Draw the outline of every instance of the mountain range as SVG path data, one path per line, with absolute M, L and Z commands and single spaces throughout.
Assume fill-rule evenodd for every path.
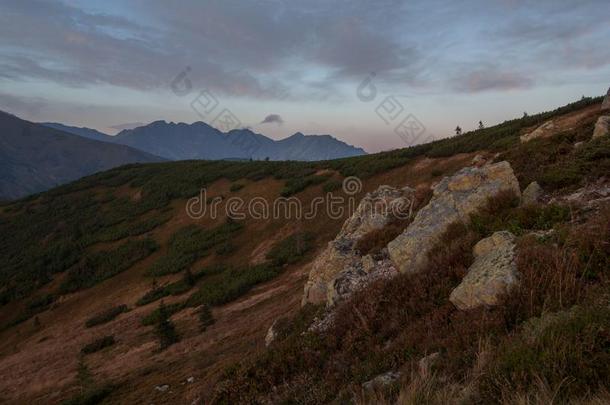
M 364 150 L 347 144 L 329 135 L 305 135 L 299 132 L 289 137 L 277 141 L 247 129 L 236 129 L 225 133 L 203 122 L 195 122 L 191 124 L 156 121 L 147 125 L 119 132 L 116 136 L 107 135 L 93 129 L 68 126 L 56 123 L 43 123 L 47 126 L 91 139 L 126 145 L 169 160 L 190 160 L 195 159 L 216 160 L 221 159 L 286 160 L 315 161 L 357 156 L 367 154 Z
M 190 124 L 156 121 L 144 126 L 122 131 L 114 137 L 91 128 L 69 126 L 58 123 L 32 123 L 0 110 L 0 200 L 11 200 L 54 187 L 100 171 L 131 163 L 144 163 L 168 160 L 215 160 L 226 159 L 249 160 L 293 160 L 312 161 L 364 155 L 365 151 L 347 144 L 328 135 L 305 135 L 297 133 L 287 138 L 277 141 L 247 129 L 234 130 L 224 133 L 202 122 Z
M 94 173 L 129 163 L 159 162 L 165 160 L 128 146 L 104 142 L 79 136 L 52 128 L 23 120 L 15 116 L 0 111 L 0 200 L 16 199 L 33 193 L 40 192 Z

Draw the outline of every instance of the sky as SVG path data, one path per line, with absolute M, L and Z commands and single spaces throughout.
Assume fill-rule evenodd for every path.
M 277 140 L 296 133 L 329 134 L 372 153 L 452 135 L 457 124 L 465 130 L 475 129 L 480 121 L 489 126 L 519 116 L 553 109 L 586 96 L 603 95 L 610 85 L 610 1 L 606 0 L 428 0 L 424 1 L 364 0 L 180 0 L 83 1 L 1 0 L 0 5 L 0 109 L 35 122 L 50 121 L 93 128 L 110 134 L 157 120 L 184 122 L 205 121 L 217 127 L 247 127 Z

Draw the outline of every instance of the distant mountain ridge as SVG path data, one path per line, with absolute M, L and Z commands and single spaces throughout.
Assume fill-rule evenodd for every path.
M 216 160 L 220 159 L 289 160 L 313 161 L 326 160 L 363 155 L 367 153 L 361 148 L 355 147 L 328 135 L 305 135 L 299 132 L 287 138 L 277 141 L 247 129 L 236 129 L 225 133 L 203 122 L 195 122 L 191 124 L 167 122 L 160 120 L 147 125 L 119 132 L 116 136 L 107 135 L 93 129 L 73 127 L 55 123 L 45 123 L 44 125 L 92 139 L 126 145 L 171 160 L 184 160 L 197 159 Z
M 0 200 L 16 199 L 33 193 L 40 192 L 94 173 L 130 163 L 146 163 L 163 161 L 164 159 L 124 145 L 102 142 L 82 136 L 78 136 L 57 129 L 23 120 L 13 115 L 0 111 Z

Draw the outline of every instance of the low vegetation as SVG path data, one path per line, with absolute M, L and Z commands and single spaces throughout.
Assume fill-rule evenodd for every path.
M 307 306 L 291 321 L 284 321 L 271 349 L 228 370 L 214 398 L 217 403 L 262 400 L 319 403 L 351 401 L 363 382 L 389 370 L 403 370 L 401 398 L 420 398 L 414 403 L 433 403 L 444 395 L 452 403 L 501 403 L 509 398 L 526 397 L 537 389 L 536 381 L 544 381 L 562 402 L 598 393 L 603 395 L 603 384 L 609 380 L 607 360 L 610 337 L 607 332 L 608 316 L 607 301 L 610 261 L 607 243 L 610 238 L 610 210 L 580 225 L 567 223 L 564 213 L 556 214 L 556 208 L 522 212 L 512 204 L 513 196 L 505 195 L 499 200 L 494 200 L 472 225 L 454 224 L 431 254 L 429 267 L 420 273 L 400 275 L 389 282 L 375 282 L 338 307 L 334 323 L 324 332 L 313 332 L 306 330 L 320 310 Z M 472 246 L 497 226 L 495 216 L 518 225 L 517 230 L 531 226 L 556 227 L 556 235 L 552 240 L 540 241 L 528 236 L 519 241 L 518 267 L 522 276 L 520 285 L 498 307 L 459 312 L 448 300 L 450 293 L 460 281 L 472 260 Z M 442 357 L 432 378 L 422 382 L 416 372 L 418 360 L 427 355 L 438 351 Z M 552 322 L 532 335 L 531 319 L 565 311 L 573 315 Z M 400 392 L 390 390 L 384 394 L 388 402 L 395 400 Z M 445 382 L 433 385 L 435 377 Z M 432 390 L 421 389 L 425 382 Z
M 102 350 L 107 347 L 114 345 L 116 342 L 114 336 L 110 335 L 108 336 L 101 337 L 86 345 L 81 349 L 81 354 L 91 354 Z
M 180 272 L 188 268 L 198 259 L 207 254 L 211 248 L 228 242 L 232 235 L 243 228 L 243 224 L 233 221 L 229 221 L 224 224 L 212 229 L 207 230 L 195 225 L 189 225 L 180 229 L 170 238 L 167 253 L 156 261 L 148 270 L 148 274 L 152 276 L 158 276 Z
M 119 305 L 108 309 L 101 312 L 93 316 L 86 321 L 85 326 L 88 328 L 107 323 L 111 321 L 120 315 L 120 314 L 128 311 L 128 306 L 124 305 Z

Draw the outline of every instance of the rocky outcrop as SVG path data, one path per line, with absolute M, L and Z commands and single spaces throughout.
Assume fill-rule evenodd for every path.
M 535 204 L 539 202 L 543 194 L 543 191 L 539 184 L 535 181 L 527 186 L 524 190 L 522 194 L 522 204 L 527 205 Z
M 487 204 L 488 198 L 496 195 L 505 190 L 513 191 L 519 197 L 520 191 L 518 182 L 509 163 L 504 161 L 495 164 L 487 165 L 479 168 L 473 167 L 464 168 L 451 177 L 445 178 L 433 188 L 433 195 L 430 203 L 419 211 L 410 225 L 402 234 L 388 244 L 389 256 L 400 272 L 416 272 L 422 270 L 428 261 L 428 254 L 452 222 L 458 221 L 467 222 L 471 214 L 482 208 Z
M 610 116 L 603 116 L 599 117 L 595 125 L 595 126 L 592 138 L 594 139 L 599 137 L 608 136 L 610 132 Z
M 380 186 L 376 191 L 367 194 L 361 201 L 353 215 L 346 221 L 338 235 L 315 260 L 307 282 L 305 286 L 302 304 L 311 303 L 336 302 L 338 297 L 345 296 L 347 292 L 352 290 L 358 279 L 364 277 L 370 273 L 371 260 L 365 259 L 365 264 L 355 248 L 357 241 L 369 232 L 384 228 L 397 214 L 409 216 L 415 200 L 415 190 L 408 187 L 399 189 L 388 186 Z M 365 271 L 365 267 L 369 269 Z
M 605 111 L 606 110 L 610 110 L 610 88 L 609 88 L 604 99 L 602 104 L 601 109 Z
M 358 264 L 348 266 L 337 274 L 330 284 L 327 294 L 327 305 L 332 306 L 345 299 L 374 281 L 382 279 L 388 279 L 393 277 L 398 274 L 397 270 L 389 260 L 380 260 L 367 265 L 372 260 L 368 254 Z
M 492 236 L 479 241 L 473 249 L 475 259 L 461 283 L 451 292 L 450 300 L 459 310 L 468 310 L 483 306 L 493 306 L 498 304 L 500 298 L 518 283 L 519 276 L 516 263 L 514 235 L 507 231 L 495 232 Z
M 555 123 L 552 121 L 547 121 L 533 131 L 520 137 L 521 142 L 527 142 L 537 138 L 546 137 L 551 135 L 555 129 Z

